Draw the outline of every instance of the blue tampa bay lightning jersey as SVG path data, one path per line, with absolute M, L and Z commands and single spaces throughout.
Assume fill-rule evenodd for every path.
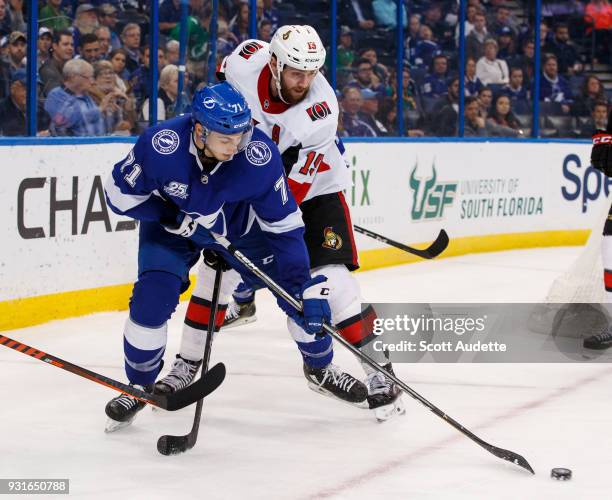
M 105 187 L 107 202 L 114 212 L 140 220 L 172 224 L 179 212 L 187 213 L 200 224 L 211 231 L 223 235 L 231 242 L 250 232 L 257 224 L 272 251 L 279 272 L 286 284 L 299 285 L 309 278 L 309 258 L 303 238 L 304 226 L 299 208 L 289 191 L 280 154 L 275 144 L 262 132 L 256 129 L 246 148 L 228 161 L 218 163 L 211 169 L 206 169 L 200 161 L 192 135 L 191 115 L 183 115 L 147 129 L 139 138 L 127 157 L 115 165 Z

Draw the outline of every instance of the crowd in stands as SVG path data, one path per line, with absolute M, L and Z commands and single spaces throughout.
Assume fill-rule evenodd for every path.
M 257 37 L 268 42 L 278 26 L 289 23 L 314 25 L 327 45 L 337 50 L 337 93 L 341 108 L 339 134 L 345 136 L 392 136 L 398 134 L 397 102 L 401 98 L 406 136 L 454 136 L 458 134 L 459 92 L 459 0 L 404 0 L 401 15 L 404 32 L 403 89 L 397 90 L 396 37 L 397 19 L 396 0 L 338 0 L 338 40 L 329 40 L 329 3 L 323 0 L 257 0 Z M 138 134 L 149 121 L 150 67 L 148 2 L 133 0 L 39 0 L 37 42 L 38 135 L 69 136 Z M 465 135 L 525 137 L 531 134 L 535 73 L 535 47 L 533 2 L 526 0 L 468 0 L 465 28 Z M 543 0 L 541 33 L 540 128 L 542 136 L 587 137 L 607 116 L 611 93 L 593 70 L 597 65 L 612 63 L 612 5 L 609 0 Z M 179 68 L 181 0 L 161 0 L 159 8 L 158 94 L 157 117 L 161 121 L 187 110 L 193 90 L 207 83 L 211 11 L 210 0 L 189 0 L 187 69 L 181 86 Z M 27 5 L 21 0 L 0 0 L 0 135 L 26 135 L 26 99 Z M 249 37 L 249 3 L 245 0 L 219 0 L 216 64 Z M 329 79 L 329 64 L 322 70 Z

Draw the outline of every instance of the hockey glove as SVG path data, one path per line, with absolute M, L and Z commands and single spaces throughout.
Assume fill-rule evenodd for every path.
M 607 131 L 598 130 L 592 135 L 593 145 L 591 155 L 591 163 L 594 168 L 600 171 L 605 175 L 612 178 L 612 118 L 608 124 Z
M 187 238 L 188 238 L 200 247 L 210 246 L 216 243 L 216 241 L 210 232 L 189 215 L 181 212 L 176 216 L 176 223 L 173 225 L 164 225 L 165 230 L 173 234 Z
M 231 266 L 229 266 L 223 257 L 213 250 L 209 249 L 204 249 L 203 254 L 203 259 L 205 264 L 211 268 L 215 270 L 227 271 L 231 269 Z
M 302 300 L 304 312 L 300 313 L 284 300 L 280 298 L 277 300 L 279 307 L 301 327 L 307 334 L 315 334 L 321 331 L 324 322 L 330 323 L 331 319 L 331 311 L 327 299 L 329 295 L 329 288 L 323 285 L 327 280 L 327 276 L 319 275 L 305 282 L 297 293 L 294 294 L 297 299 Z

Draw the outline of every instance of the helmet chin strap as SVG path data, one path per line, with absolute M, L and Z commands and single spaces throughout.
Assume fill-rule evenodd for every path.
M 278 76 L 276 76 L 272 67 L 271 61 L 267 63 L 271 71 L 272 76 L 278 93 L 278 96 L 283 103 L 290 105 L 290 103 L 283 98 L 281 86 L 281 81 L 280 77 L 282 70 L 282 64 L 277 57 L 277 62 L 276 67 Z

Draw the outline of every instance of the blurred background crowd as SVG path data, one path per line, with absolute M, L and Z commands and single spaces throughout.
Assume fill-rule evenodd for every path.
M 529 137 L 532 129 L 532 103 L 535 81 L 535 29 L 541 32 L 539 93 L 540 117 L 540 137 L 589 137 L 594 129 L 606 126 L 612 89 L 612 4 L 607 0 L 543 0 L 541 25 L 535 26 L 534 2 L 527 0 L 468 0 L 465 28 L 465 136 Z M 397 101 L 402 98 L 406 136 L 456 136 L 458 131 L 459 95 L 459 0 L 403 0 L 401 17 L 404 31 L 403 89 L 397 90 L 397 0 L 338 0 L 337 40 L 330 40 L 330 6 L 327 0 L 257 0 L 257 38 L 268 42 L 278 26 L 285 24 L 308 24 L 315 27 L 328 49 L 328 61 L 322 72 L 330 79 L 329 51 L 337 50 L 336 89 L 341 108 L 339 135 L 369 137 L 398 135 Z M 37 54 L 37 125 L 40 136 L 138 135 L 149 121 L 149 2 L 138 0 L 93 0 L 89 3 L 73 0 L 40 0 L 38 5 Z M 191 95 L 198 86 L 207 84 L 210 43 L 211 0 L 189 0 L 187 63 L 183 90 L 179 97 L 180 0 L 162 0 L 159 7 L 158 94 L 158 121 L 188 110 Z M 23 0 L 0 0 L 0 136 L 26 136 L 26 64 L 28 12 Z M 249 3 L 245 0 L 219 0 L 216 63 L 249 37 Z

